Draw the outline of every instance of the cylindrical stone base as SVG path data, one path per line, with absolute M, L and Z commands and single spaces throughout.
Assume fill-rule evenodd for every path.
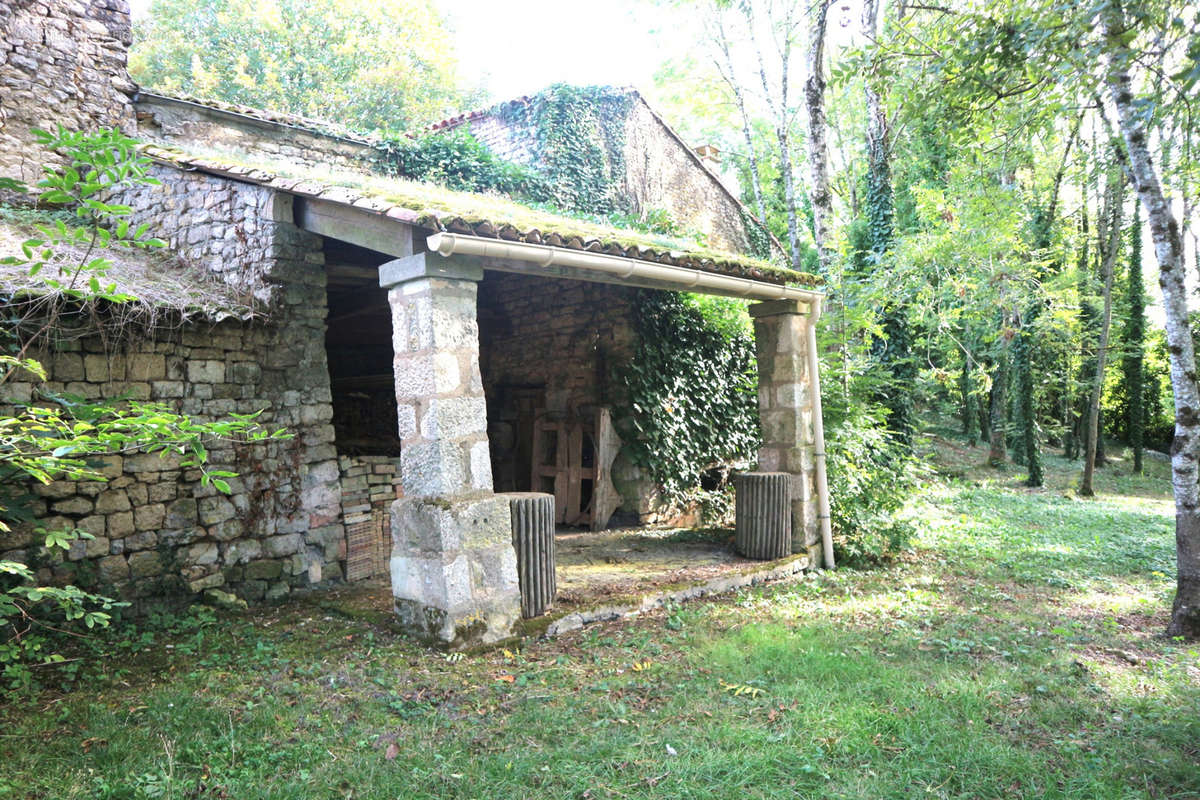
M 555 551 L 555 512 L 553 495 L 536 493 L 514 493 L 506 495 L 510 501 L 513 545 L 516 552 L 521 601 L 522 617 L 529 618 L 543 615 L 556 596 Z
M 735 494 L 735 548 L 739 554 L 752 559 L 771 560 L 785 557 L 791 554 L 792 517 L 790 487 L 791 476 L 787 473 L 743 473 L 734 476 Z

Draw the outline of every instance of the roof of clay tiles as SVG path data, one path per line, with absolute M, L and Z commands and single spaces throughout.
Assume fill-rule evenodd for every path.
M 430 125 L 427 130 L 431 132 L 441 132 L 453 129 L 464 123 L 488 117 L 499 113 L 506 109 L 514 108 L 527 105 L 531 102 L 532 98 L 526 94 L 518 98 L 492 105 L 485 108 L 477 109 L 443 119 Z
M 302 129 L 319 134 L 348 140 L 368 145 L 377 143 L 379 139 L 361 133 L 336 122 L 283 112 L 269 110 L 216 100 L 204 99 L 188 95 L 175 95 L 139 89 L 138 95 L 151 99 L 160 99 L 178 103 L 182 103 L 245 117 L 262 122 Z
M 551 240 L 571 247 L 576 237 L 583 242 L 583 249 L 613 253 L 627 241 L 624 255 L 712 271 L 744 275 L 775 282 L 814 286 L 822 284 L 823 279 L 744 256 L 700 248 L 692 244 L 622 229 L 615 229 L 529 208 L 511 201 L 507 205 L 518 213 L 499 214 L 497 220 L 484 216 L 472 223 L 470 215 L 449 207 L 428 209 L 419 199 L 406 192 L 413 202 L 398 202 L 392 205 L 408 210 L 431 211 L 432 217 L 424 227 L 434 230 L 490 236 L 489 230 L 504 231 L 498 238 L 537 243 L 549 227 Z M 190 104 L 271 124 L 288 126 L 371 145 L 377 144 L 378 140 L 329 121 L 185 95 L 170 95 L 138 89 L 139 93 L 149 97 Z M 693 160 L 697 168 L 706 173 L 742 210 L 745 215 L 757 221 L 755 217 L 712 169 L 646 101 L 634 87 L 620 87 L 613 90 L 639 99 L 653 117 Z M 524 96 L 443 119 L 425 129 L 425 134 L 449 131 L 465 123 L 500 113 L 504 110 L 530 104 L 533 97 Z M 675 261 L 668 255 L 636 255 L 629 251 L 643 246 L 677 252 L 681 258 Z M 269 169 L 250 168 L 250 172 L 268 174 L 281 172 L 291 175 L 295 170 L 273 163 Z M 510 221 L 513 216 L 552 220 L 539 226 L 536 222 L 524 228 Z M 431 187 L 440 195 L 456 194 L 464 198 L 479 198 L 483 196 Z M 333 188 L 362 183 L 362 175 L 348 180 L 335 181 Z M 164 154 L 159 160 L 182 163 L 180 154 L 171 149 L 174 156 Z M 784 248 L 773 235 L 763 227 L 779 253 Z M 388 183 L 410 185 L 411 181 L 392 179 Z M 460 204 L 464 210 L 476 204 L 470 201 Z M 245 175 L 231 176 L 256 182 Z
M 196 170 L 360 209 L 432 232 L 442 231 L 601 253 L 722 274 L 730 274 L 778 284 L 819 286 L 822 279 L 749 257 L 707 249 L 695 243 L 642 232 L 610 227 L 598 222 L 574 218 L 522 205 L 502 196 L 454 191 L 433 184 L 356 172 L 318 171 L 290 162 L 247 163 L 241 155 L 187 153 L 172 147 L 149 145 L 143 151 L 158 162 L 188 170 Z
M 71 274 L 82 261 L 102 256 L 112 262 L 104 274 L 97 276 L 106 293 L 126 296 L 120 317 L 129 322 L 152 322 L 167 311 L 184 318 L 197 317 L 217 321 L 228 318 L 249 319 L 257 315 L 253 301 L 211 273 L 190 265 L 164 249 L 130 249 L 114 247 L 94 252 L 83 246 L 64 245 L 54 248 L 54 258 L 35 276 L 30 276 L 26 266 L 0 264 L 0 291 L 16 300 L 58 297 L 65 301 L 85 299 L 82 294 L 47 284 L 46 279 L 69 283 Z M 0 209 L 0 255 L 21 253 L 23 243 L 31 239 L 39 240 L 47 238 L 37 230 L 39 224 L 53 224 L 53 216 L 43 212 L 24 211 L 15 213 L 12 209 Z

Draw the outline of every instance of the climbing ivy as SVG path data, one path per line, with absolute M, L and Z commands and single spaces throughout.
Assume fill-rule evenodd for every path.
M 627 406 L 618 415 L 632 460 L 649 474 L 668 501 L 677 500 L 699 486 L 704 472 L 733 462 L 753 460 L 760 439 L 753 335 L 736 317 L 745 313 L 734 301 L 694 298 L 669 292 L 642 291 L 636 299 L 637 348 L 633 359 L 620 373 Z
M 564 210 L 606 215 L 629 211 L 623 196 L 625 125 L 633 97 L 627 92 L 609 87 L 576 87 L 557 83 L 535 96 L 526 104 L 511 104 L 501 108 L 500 115 L 504 122 L 519 122 L 532 128 L 539 171 L 551 186 L 551 203 Z
M 526 203 L 547 203 L 552 201 L 553 195 L 546 180 L 535 170 L 497 157 L 464 128 L 445 133 L 412 139 L 400 137 L 383 139 L 377 145 L 381 167 L 389 174 L 438 184 L 454 190 L 503 193 Z
M 747 236 L 747 246 L 748 254 L 756 258 L 768 261 L 772 259 L 772 254 L 770 236 L 764 225 L 750 215 L 746 210 L 742 208 L 741 213 L 743 227 Z

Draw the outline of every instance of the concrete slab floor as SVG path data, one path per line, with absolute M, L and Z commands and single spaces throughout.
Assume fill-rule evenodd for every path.
M 560 611 L 648 593 L 666 586 L 708 580 L 765 563 L 742 558 L 733 551 L 733 531 L 728 529 L 705 529 L 683 528 L 669 529 L 623 528 L 597 532 L 560 529 L 556 536 L 556 551 L 558 596 L 553 608 Z

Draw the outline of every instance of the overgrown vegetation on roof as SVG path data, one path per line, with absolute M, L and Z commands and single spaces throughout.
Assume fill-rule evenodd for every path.
M 698 242 L 653 233 L 617 228 L 607 221 L 577 217 L 524 204 L 498 194 L 456 191 L 427 182 L 326 168 L 316 169 L 288 161 L 247 161 L 243 155 L 221 152 L 186 154 L 176 148 L 147 147 L 147 154 L 166 163 L 195 168 L 268 185 L 303 196 L 312 196 L 378 210 L 403 209 L 405 220 L 435 231 L 449 231 L 603 251 L 619 249 L 623 255 L 682 264 L 706 271 L 734 274 L 775 283 L 819 287 L 822 279 L 746 256 L 711 249 Z
M 217 321 L 230 317 L 248 319 L 256 313 L 250 299 L 205 271 L 188 265 L 166 250 L 111 248 L 102 253 L 109 264 L 95 277 L 99 291 L 80 292 L 67 268 L 89 258 L 94 246 L 93 240 L 74 237 L 55 246 L 50 260 L 33 276 L 23 263 L 7 263 L 0 257 L 0 301 L 10 307 L 47 308 L 51 305 L 74 306 L 76 313 L 86 313 L 87 318 L 102 311 L 110 329 L 119 330 L 130 326 L 142 328 L 199 317 Z M 18 255 L 28 248 L 32 255 L 39 255 L 43 243 L 57 235 L 59 224 L 68 224 L 74 219 L 69 213 L 34 207 L 0 204 L 0 256 Z

